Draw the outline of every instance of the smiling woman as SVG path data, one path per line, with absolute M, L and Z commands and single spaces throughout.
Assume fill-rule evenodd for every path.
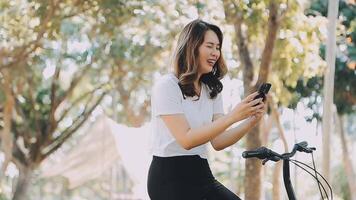
M 258 93 L 250 94 L 228 114 L 224 115 L 221 93 L 223 86 L 220 81 L 227 72 L 227 68 L 220 49 L 223 42 L 223 35 L 219 27 L 198 19 L 191 22 L 182 29 L 173 58 L 173 64 L 174 72 L 163 76 L 153 87 L 151 100 L 152 116 L 152 136 L 151 151 L 153 156 L 148 175 L 148 192 L 151 200 L 240 200 L 237 196 L 215 179 L 210 169 L 207 159 L 207 146 L 209 142 L 217 150 L 221 150 L 237 142 L 255 126 L 265 112 L 265 107 L 261 99 L 252 100 Z M 233 123 L 247 119 L 237 127 L 227 130 Z
M 205 34 L 203 44 L 199 47 L 198 52 L 199 50 L 199 62 L 202 66 L 199 68 L 199 72 L 203 74 L 206 74 L 211 72 L 217 60 L 219 59 L 220 55 L 220 43 L 218 38 L 214 31 L 208 30 Z
M 222 85 L 219 80 L 227 73 L 227 68 L 223 57 L 221 54 L 220 47 L 223 41 L 223 35 L 219 27 L 200 20 L 195 20 L 186 26 L 183 30 L 179 38 L 177 47 L 173 57 L 175 74 L 179 79 L 179 85 L 185 98 L 186 96 L 190 97 L 199 96 L 201 87 L 200 83 L 203 82 L 210 88 L 210 95 L 213 99 L 222 89 Z

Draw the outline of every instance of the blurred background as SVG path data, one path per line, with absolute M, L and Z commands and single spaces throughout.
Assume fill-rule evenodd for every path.
M 226 113 L 246 95 L 256 90 L 259 84 L 267 81 L 273 84 L 270 94 L 268 113 L 258 126 L 242 140 L 225 150 L 217 152 L 210 149 L 209 159 L 214 176 L 242 198 L 249 200 L 272 200 L 287 199 L 283 185 L 281 163 L 268 162 L 262 166 L 259 160 L 246 160 L 241 157 L 243 150 L 266 146 L 280 153 L 290 151 L 296 142 L 305 141 L 318 149 L 314 155 L 317 169 L 331 182 L 335 199 L 356 200 L 356 157 L 356 77 L 356 5 L 354 0 L 339 0 L 329 7 L 326 0 L 119 0 L 0 0 L 0 164 L 0 200 L 107 200 L 148 199 L 146 189 L 147 169 L 150 159 L 148 143 L 150 130 L 150 103 L 151 87 L 156 79 L 171 70 L 170 57 L 182 27 L 193 19 L 199 18 L 218 25 L 224 33 L 222 52 L 230 71 L 222 81 L 224 85 L 223 95 L 224 107 Z M 318 187 L 313 178 L 303 171 L 292 166 L 291 177 L 298 199 L 320 199 Z M 296 159 L 312 165 L 311 155 L 296 154 Z

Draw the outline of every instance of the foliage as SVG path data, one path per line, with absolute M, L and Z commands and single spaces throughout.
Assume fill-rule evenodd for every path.
M 83 4 L 79 1 L 39 1 L 13 1 L 0 3 L 2 24 L 0 28 L 1 45 L 0 52 L 0 76 L 9 79 L 11 83 L 11 91 L 15 100 L 15 111 L 12 117 L 12 127 L 11 132 L 13 140 L 12 159 L 19 169 L 35 170 L 44 159 L 54 152 L 73 134 L 77 131 L 103 99 L 115 86 L 112 76 L 126 76 L 122 73 L 114 73 L 115 69 L 124 68 L 120 65 L 115 65 L 113 58 L 120 61 L 125 59 L 114 54 L 117 49 L 110 50 L 112 42 L 117 38 L 121 39 L 117 44 L 129 41 L 128 46 L 133 39 L 129 37 L 125 38 L 121 29 L 123 24 L 127 23 L 136 15 L 133 10 L 142 8 L 141 1 L 125 1 L 115 0 L 87 1 Z M 19 191 L 28 183 L 18 181 L 14 199 L 18 195 L 23 197 L 25 191 Z M 126 60 L 135 60 L 131 58 L 140 58 L 137 54 L 129 55 Z M 3 81 L 1 78 L 1 85 L 0 96 L 4 96 Z M 2 99 L 2 104 L 7 97 Z M 144 51 L 144 47 L 139 50 Z
M 340 1 L 339 8 L 339 17 L 340 23 L 337 30 L 337 50 L 335 68 L 334 99 L 339 114 L 353 114 L 356 110 L 356 88 L 353 86 L 356 85 L 356 49 L 355 45 L 356 35 L 355 17 L 356 15 L 356 5 L 345 1 Z M 323 75 L 318 75 L 308 80 L 300 78 L 295 89 L 289 87 L 289 90 L 297 94 L 289 106 L 293 109 L 302 98 L 308 98 L 306 105 L 314 111 L 312 116 L 308 117 L 308 121 L 314 118 L 321 120 L 320 114 L 321 101 L 320 96 L 322 96 L 323 88 Z M 311 3 L 310 7 L 305 13 L 311 17 L 318 18 L 319 15 L 326 17 L 327 13 L 327 1 L 320 0 L 316 0 Z M 320 47 L 320 56 L 325 60 L 325 46 L 323 43 Z

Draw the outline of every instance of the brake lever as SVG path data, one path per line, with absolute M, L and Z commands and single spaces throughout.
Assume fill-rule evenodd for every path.
M 262 165 L 266 165 L 264 164 L 270 160 L 276 162 L 280 160 L 282 158 L 280 158 L 276 156 L 274 156 L 267 158 L 263 159 L 262 164 Z
M 309 147 L 307 148 L 310 153 L 311 153 L 317 149 L 314 147 Z
M 315 150 L 317 149 L 314 147 L 305 147 L 299 146 L 299 148 L 297 150 L 307 153 L 311 153 Z
M 308 143 L 304 141 L 296 144 L 295 144 L 297 152 L 298 151 L 308 153 L 313 153 L 311 152 L 317 149 L 314 147 L 308 147 Z
M 266 165 L 264 164 L 270 160 L 266 158 L 264 160 L 263 158 L 262 165 Z

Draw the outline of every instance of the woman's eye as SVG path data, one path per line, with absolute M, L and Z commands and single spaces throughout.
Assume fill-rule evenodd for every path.
M 214 48 L 214 46 L 208 45 L 205 47 L 210 48 Z M 220 51 L 220 47 L 215 47 L 217 48 L 215 49 Z

